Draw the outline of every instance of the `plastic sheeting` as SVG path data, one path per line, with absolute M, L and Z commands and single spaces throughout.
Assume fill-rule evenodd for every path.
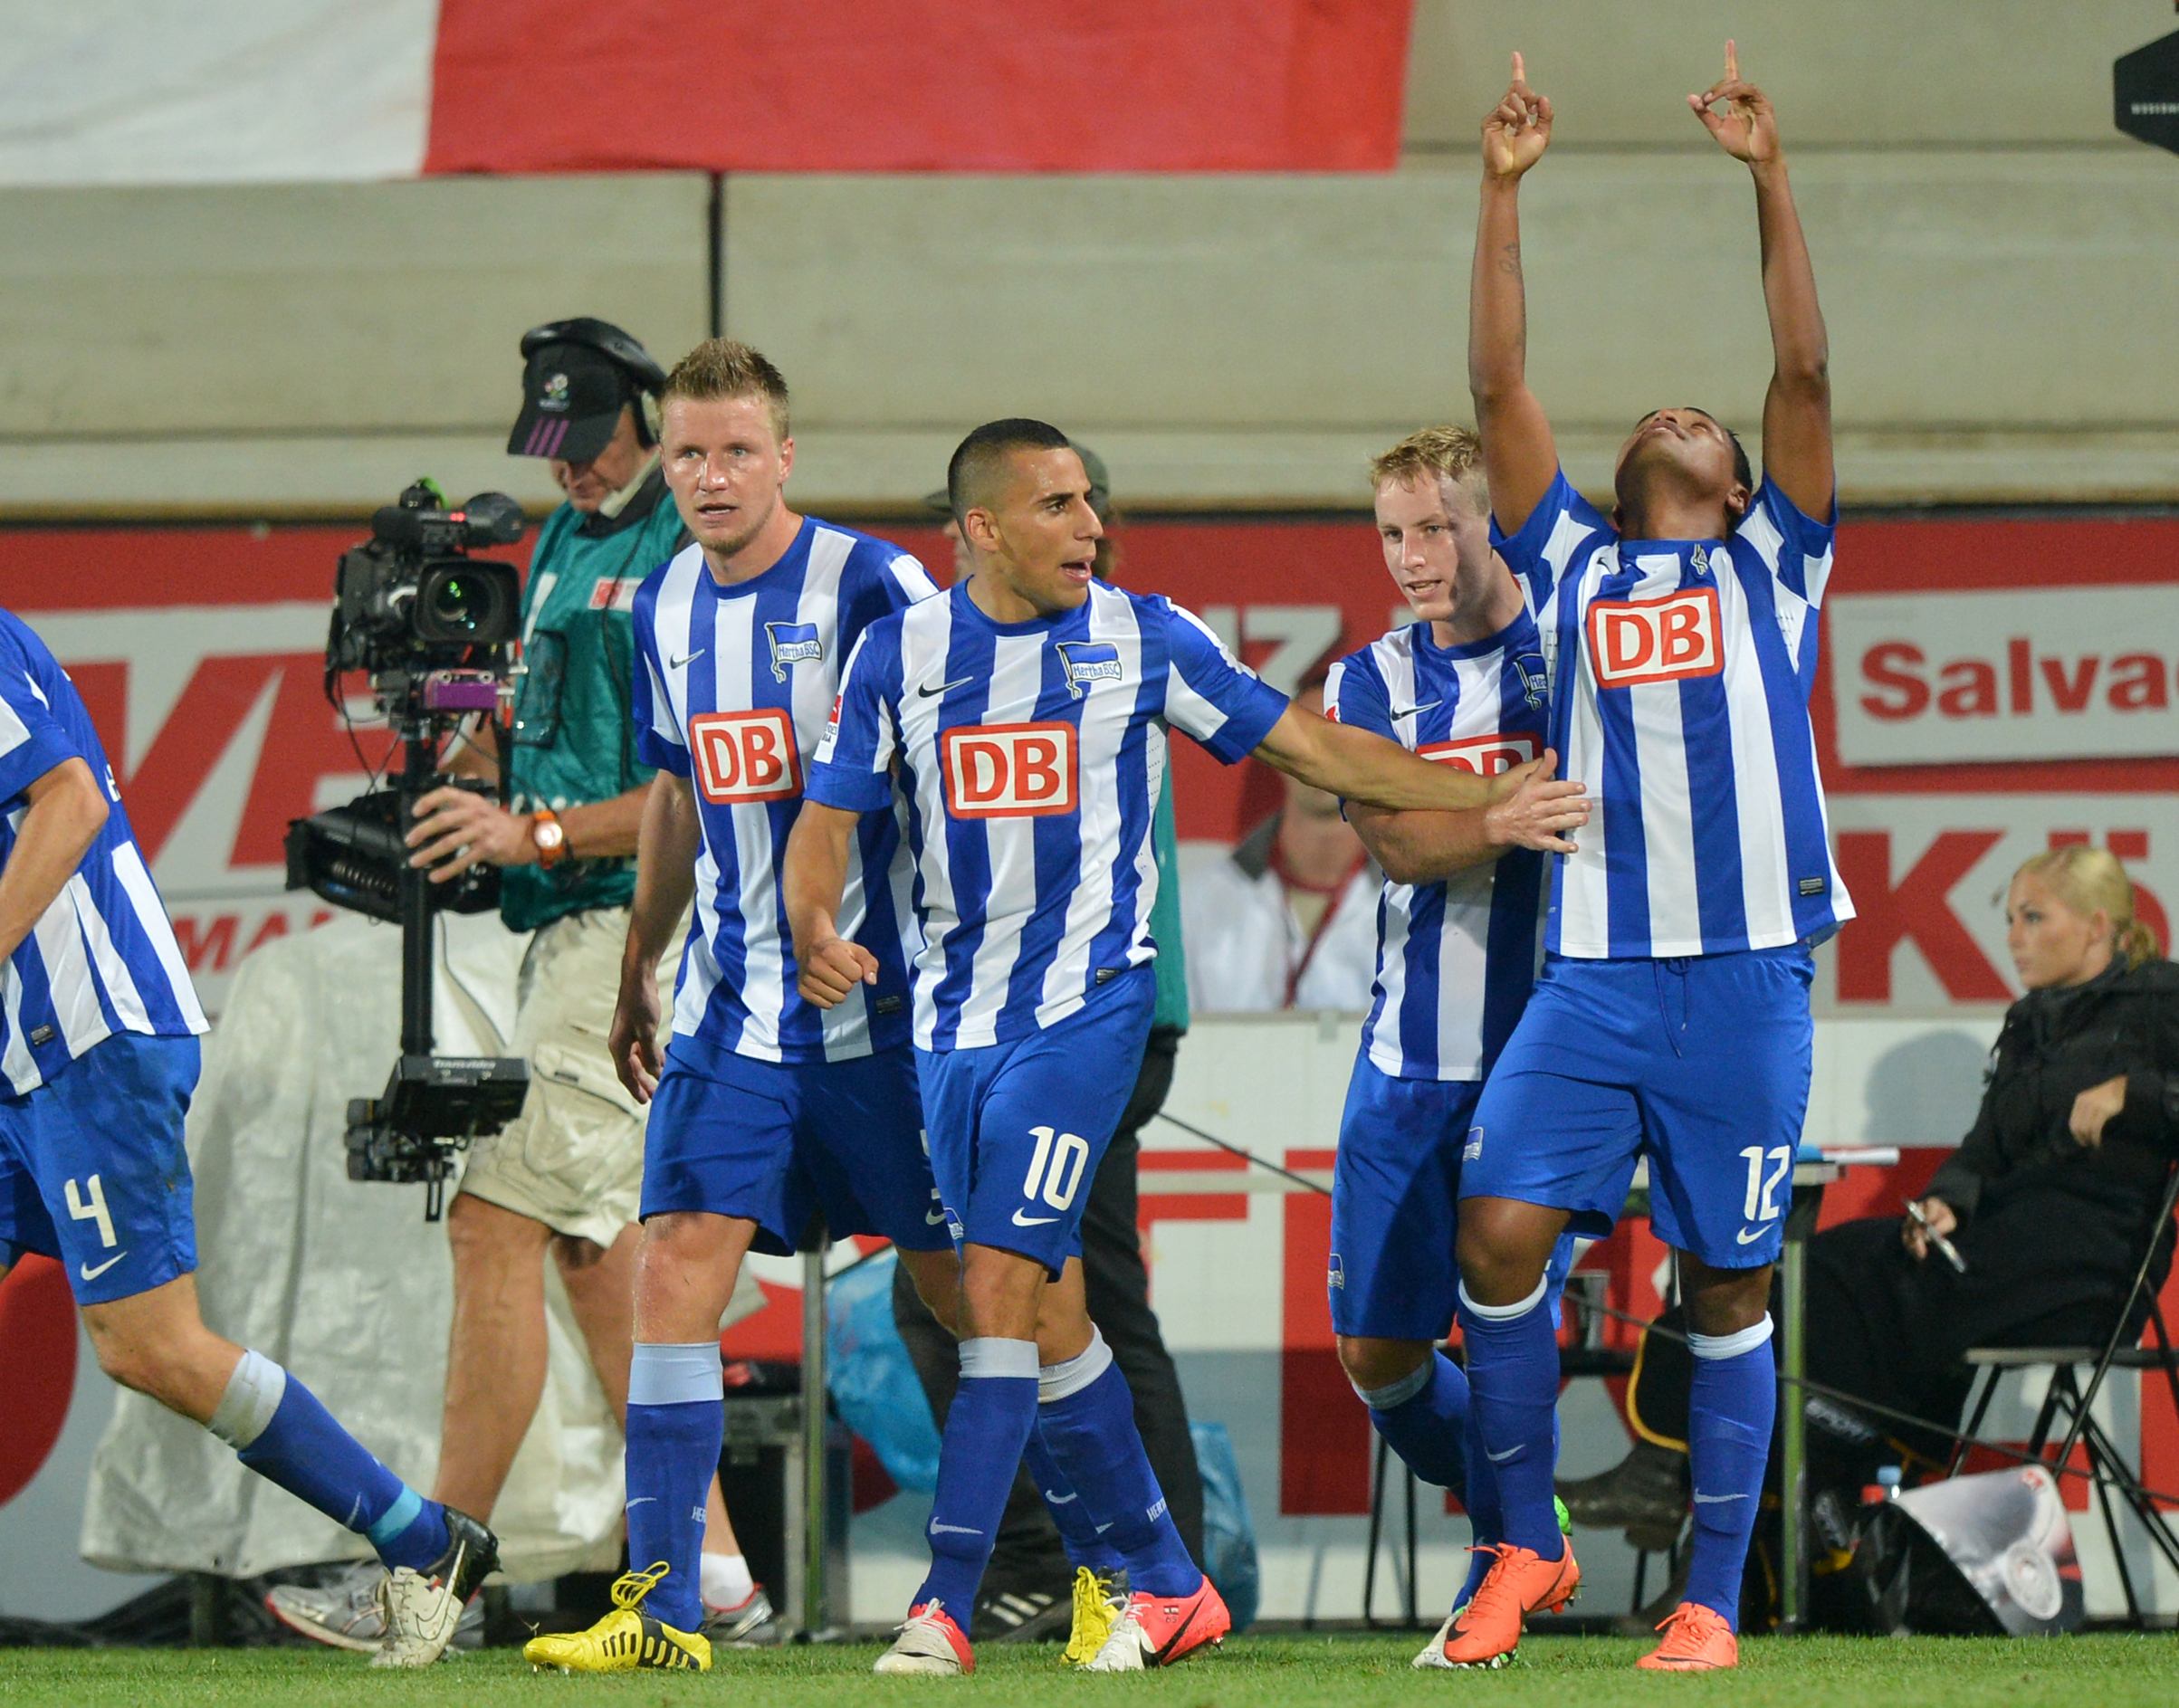
M 423 1188 L 349 1182 L 343 1142 L 347 1100 L 380 1090 L 398 1045 L 398 937 L 393 928 L 347 916 L 314 932 L 270 943 L 244 962 L 207 1053 L 187 1131 L 196 1190 L 202 1308 L 212 1328 L 286 1365 L 372 1451 L 416 1487 L 429 1488 L 436 1466 L 451 1292 L 445 1229 L 422 1220 Z M 87 1560 L 119 1570 L 200 1570 L 237 1577 L 368 1552 L 362 1540 L 250 1472 L 205 1431 L 138 1395 L 123 1392 L 94 1461 L 81 1541 Z M 623 1493 L 621 1438 L 549 1264 L 550 1360 L 546 1392 L 493 1515 L 505 1574 L 519 1581 L 613 1565 L 617 1554 Z M 435 1002 L 438 1048 L 445 1054 L 498 1054 L 513 1018 L 515 978 L 525 940 L 485 916 L 442 916 L 445 928 Z

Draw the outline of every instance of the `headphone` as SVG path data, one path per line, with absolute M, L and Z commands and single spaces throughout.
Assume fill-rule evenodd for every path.
M 540 348 L 552 344 L 573 344 L 592 349 L 612 361 L 630 383 L 628 402 L 635 405 L 639 442 L 647 447 L 658 442 L 656 400 L 668 378 L 665 371 L 637 340 L 616 326 L 592 317 L 578 317 L 533 327 L 522 335 L 519 350 L 525 360 Z

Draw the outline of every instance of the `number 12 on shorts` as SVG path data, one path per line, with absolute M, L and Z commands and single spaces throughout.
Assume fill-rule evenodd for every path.
M 1044 1203 L 1062 1212 L 1070 1207 L 1081 1183 L 1090 1153 L 1087 1142 L 1078 1135 L 1056 1132 L 1053 1126 L 1044 1125 L 1028 1129 L 1037 1141 L 1022 1188 L 1026 1198 L 1034 1202 L 1041 1193 Z
M 1773 1199 L 1777 1188 L 1792 1166 L 1795 1153 L 1793 1147 L 1778 1147 L 1768 1150 L 1754 1145 L 1738 1152 L 1747 1162 L 1748 1171 L 1744 1219 L 1752 1223 L 1777 1218 L 1782 1209 Z M 1773 1165 L 1766 1177 L 1764 1169 L 1766 1159 Z

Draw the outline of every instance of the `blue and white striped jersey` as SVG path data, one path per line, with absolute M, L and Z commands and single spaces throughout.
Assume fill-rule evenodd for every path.
M 841 931 L 878 958 L 879 979 L 827 1012 L 803 1002 L 787 932 L 779 864 L 802 798 L 808 763 L 837 694 L 843 661 L 872 623 L 937 590 L 920 563 L 888 542 L 808 518 L 788 552 L 761 576 L 722 587 L 693 544 L 645 580 L 632 612 L 639 660 L 633 704 L 642 760 L 692 780 L 702 825 L 693 914 L 677 982 L 672 1030 L 677 1045 L 788 1064 L 850 1059 L 908 1041 L 909 872 L 895 814 L 874 813 L 859 826 L 839 921 Z
M 994 1045 L 1046 1027 L 1078 1011 L 1098 985 L 1156 955 L 1149 923 L 1158 885 L 1151 828 L 1166 768 L 1167 725 L 1180 728 L 1228 764 L 1251 752 L 1284 712 L 1287 701 L 1237 662 L 1199 619 L 1160 598 L 1093 584 L 1085 605 L 1058 618 L 999 625 L 980 613 L 963 587 L 872 626 L 849 663 L 840 703 L 810 775 L 809 799 L 865 813 L 888 805 L 896 761 L 916 860 L 915 903 L 923 930 L 915 984 L 915 1042 L 937 1051 Z
M 1730 540 L 1623 542 L 1561 474 L 1517 535 L 1493 539 L 1527 590 L 1553 673 L 1553 739 L 1565 777 L 1583 781 L 1597 809 L 1572 856 L 1559 856 L 1546 931 L 1549 952 L 1581 959 L 1696 956 L 1822 940 L 1854 913 L 1832 857 L 1808 705 L 1816 671 L 1820 609 L 1832 562 L 1834 524 L 1809 520 L 1766 478 Z
M 208 1028 L 164 906 L 131 831 L 111 768 L 81 697 L 44 643 L 14 614 L 0 609 L 0 864 L 11 858 L 27 806 L 24 791 L 36 779 L 71 759 L 82 759 L 108 794 L 109 816 L 72 877 L 0 970 L 0 1068 L 14 1095 L 28 1094 L 99 1043 L 120 1031 L 158 1037 L 202 1035 Z
M 1514 848 L 1496 861 L 1424 885 L 1384 882 L 1379 902 L 1377 972 L 1362 1040 L 1372 1064 L 1390 1077 L 1475 1082 L 1485 1077 L 1526 1004 L 1539 963 L 1543 898 L 1543 855 Z M 1428 622 L 1403 626 L 1334 663 L 1324 684 L 1328 716 L 1394 740 L 1425 758 L 1489 777 L 1540 757 L 1547 745 L 1548 678 L 1536 626 L 1524 609 L 1505 630 L 1477 642 L 1448 648 L 1436 644 Z

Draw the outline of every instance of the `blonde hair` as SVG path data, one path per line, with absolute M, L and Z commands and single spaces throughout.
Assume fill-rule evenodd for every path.
M 780 370 L 760 353 L 739 340 L 721 338 L 705 340 L 693 348 L 672 370 L 659 396 L 660 408 L 675 398 L 708 402 L 752 397 L 762 399 L 768 406 L 777 436 L 783 444 L 789 436 L 789 391 Z
M 1425 428 L 1410 434 L 1370 461 L 1368 468 L 1373 491 L 1389 482 L 1406 486 L 1429 476 L 1480 489 L 1483 479 L 1483 447 L 1477 434 L 1465 427 L 1443 425 Z M 1488 497 L 1479 491 L 1470 495 L 1480 497 L 1486 508 Z
M 2111 920 L 2113 950 L 2130 969 L 2163 957 L 2152 931 L 2136 917 L 2133 886 L 2118 859 L 2107 850 L 2081 844 L 2053 848 L 2027 859 L 2016 871 L 2014 878 L 2032 874 L 2046 882 L 2067 905 L 2086 918 L 2101 910 Z

